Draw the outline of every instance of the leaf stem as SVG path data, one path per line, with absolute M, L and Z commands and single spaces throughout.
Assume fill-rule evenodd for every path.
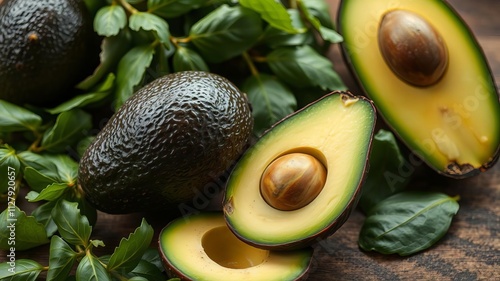
M 124 8 L 131 14 L 134 14 L 139 12 L 140 11 L 135 8 L 125 0 L 116 0 L 116 2 L 122 6 Z
M 256 67 L 252 60 L 252 59 L 248 53 L 248 52 L 244 51 L 242 55 L 250 70 L 253 76 L 258 76 L 259 74 L 259 72 Z

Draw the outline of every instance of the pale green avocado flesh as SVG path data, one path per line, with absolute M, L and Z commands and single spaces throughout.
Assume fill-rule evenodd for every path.
M 376 118 L 374 105 L 368 99 L 357 97 L 345 92 L 335 92 L 328 95 L 279 122 L 259 139 L 257 143 L 247 150 L 234 169 L 228 180 L 223 207 L 226 220 L 232 231 L 245 242 L 261 248 L 287 250 L 307 246 L 331 234 L 343 224 L 356 204 L 360 186 L 364 178 Z M 259 187 L 263 172 L 270 163 L 281 156 L 295 152 L 312 155 L 321 162 L 327 170 L 326 181 L 321 191 L 314 200 L 305 206 L 296 210 L 284 211 L 273 207 L 264 200 Z
M 372 99 L 382 117 L 413 153 L 417 155 L 436 171 L 450 177 L 461 178 L 474 175 L 491 167 L 497 161 L 500 142 L 500 106 L 498 93 L 485 57 L 481 48 L 467 25 L 445 1 L 379 0 L 368 1 L 360 0 L 342 0 L 338 16 L 340 34 L 344 37 L 343 52 L 349 66 L 368 96 Z M 434 84 L 424 87 L 412 85 L 399 78 L 384 59 L 378 39 L 381 23 L 385 15 L 389 12 L 398 10 L 410 12 L 422 17 L 441 36 L 448 53 L 448 65 L 442 77 Z
M 290 252 L 274 252 L 253 247 L 236 238 L 228 228 L 221 212 L 206 212 L 180 218 L 169 223 L 161 232 L 159 236 L 159 248 L 164 265 L 170 277 L 179 277 L 183 280 L 216 281 L 274 280 L 278 281 L 297 280 L 305 277 L 310 265 L 313 250 L 309 248 Z

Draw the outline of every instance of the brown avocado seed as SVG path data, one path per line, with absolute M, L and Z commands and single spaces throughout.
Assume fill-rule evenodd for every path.
M 305 206 L 315 199 L 323 188 L 326 180 L 327 171 L 323 164 L 317 159 L 309 154 L 299 153 L 290 153 L 277 158 L 267 167 L 262 176 L 260 184 L 260 190 L 263 198 L 269 205 L 277 209 L 285 211 L 297 210 Z
M 410 11 L 397 10 L 387 12 L 383 17 L 379 27 L 378 40 L 379 47 L 386 62 L 393 72 L 403 80 L 410 84 L 421 87 L 429 86 L 435 84 L 445 73 L 448 63 L 448 53 L 446 45 L 442 37 L 430 23 L 420 16 Z

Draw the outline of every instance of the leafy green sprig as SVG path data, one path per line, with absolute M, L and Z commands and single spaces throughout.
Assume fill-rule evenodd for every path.
M 145 0 L 141 1 L 112 1 L 100 6 L 88 0 L 89 6 L 93 6 L 95 11 L 94 28 L 99 35 L 103 36 L 101 63 L 94 74 L 80 84 L 83 89 L 100 80 L 104 74 L 111 72 L 116 74 L 114 97 L 114 108 L 118 107 L 133 94 L 136 89 L 151 80 L 167 73 L 189 70 L 204 70 L 222 74 L 246 91 L 253 107 L 256 124 L 254 132 L 258 135 L 277 121 L 297 109 L 303 103 L 313 100 L 328 91 L 345 89 L 342 80 L 334 70 L 331 62 L 323 52 L 329 44 L 341 42 L 342 38 L 334 29 L 325 0 L 306 1 L 296 0 L 278 2 L 273 0 L 253 1 L 206 1 L 194 0 L 172 1 Z M 309 98 L 303 94 L 305 88 L 309 92 Z
M 54 235 L 50 240 L 50 253 L 48 265 L 41 265 L 37 261 L 29 259 L 20 259 L 15 261 L 15 267 L 8 262 L 0 263 L 0 279 L 31 281 L 37 279 L 41 272 L 45 271 L 47 280 L 57 281 L 68 280 L 71 276 L 79 280 L 143 280 L 158 281 L 166 279 L 163 272 L 163 268 L 156 249 L 151 249 L 150 245 L 154 234 L 153 228 L 143 219 L 139 227 L 126 238 L 122 239 L 111 255 L 97 256 L 92 249 L 99 247 L 104 247 L 104 241 L 91 239 L 92 227 L 87 217 L 81 214 L 77 203 L 64 200 L 59 200 L 52 209 L 52 218 L 59 231 L 59 235 Z M 19 228 L 24 224 L 18 219 Z

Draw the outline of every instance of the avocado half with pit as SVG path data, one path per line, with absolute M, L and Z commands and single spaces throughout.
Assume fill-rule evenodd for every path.
M 236 236 L 246 243 L 263 249 L 286 250 L 301 248 L 312 244 L 332 234 L 345 222 L 357 203 L 366 171 L 376 117 L 375 109 L 371 101 L 363 97 L 358 97 L 346 92 L 333 92 L 296 112 L 276 124 L 263 135 L 253 146 L 248 149 L 237 163 L 228 179 L 223 204 L 223 211 L 228 226 Z
M 344 38 L 343 53 L 350 68 L 369 98 L 373 100 L 381 116 L 411 151 L 440 174 L 455 178 L 462 178 L 474 175 L 491 167 L 497 161 L 500 142 L 500 106 L 498 92 L 484 53 L 471 31 L 461 17 L 445 1 L 377 0 L 370 1 L 358 0 L 342 0 L 337 14 L 339 30 Z
M 177 277 L 183 280 L 211 280 L 224 281 L 267 280 L 271 281 L 298 280 L 305 279 L 311 262 L 312 247 L 291 252 L 274 252 L 253 247 L 239 240 L 228 228 L 221 212 L 207 212 L 195 214 L 187 217 L 177 219 L 169 223 L 159 234 L 159 248 L 162 260 L 169 277 Z

